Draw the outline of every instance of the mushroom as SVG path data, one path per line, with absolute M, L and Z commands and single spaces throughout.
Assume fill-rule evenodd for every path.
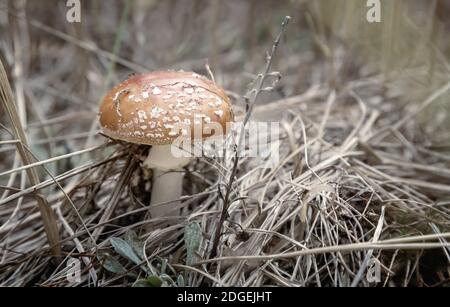
M 149 212 L 151 217 L 161 217 L 168 213 L 182 194 L 182 185 L 184 174 L 182 170 L 194 157 L 190 154 L 177 148 L 174 144 L 181 139 L 188 140 L 201 140 L 209 137 L 227 133 L 229 124 L 233 118 L 230 100 L 222 89 L 207 78 L 193 72 L 173 71 L 158 71 L 145 74 L 132 76 L 116 86 L 106 94 L 100 106 L 100 116 L 99 120 L 104 134 L 111 138 L 133 143 L 151 145 L 150 151 L 143 165 L 152 169 L 152 190 Z M 159 202 L 165 204 L 156 206 Z

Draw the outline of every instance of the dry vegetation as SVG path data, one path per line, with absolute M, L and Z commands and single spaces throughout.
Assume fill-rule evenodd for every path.
M 0 58 L 4 67 L 0 72 L 0 286 L 70 286 L 67 264 L 76 259 L 81 260 L 81 286 L 181 285 L 244 286 L 450 286 L 450 106 L 450 42 L 444 38 L 449 29 L 450 8 L 447 1 L 382 1 L 382 23 L 370 24 L 365 21 L 365 1 L 107 1 L 84 1 L 81 24 L 66 23 L 64 1 L 4 1 L 0 1 Z M 240 158 L 235 165 L 233 147 L 220 159 L 198 159 L 186 167 L 185 185 L 181 205 L 165 218 L 170 226 L 158 229 L 160 219 L 145 219 L 150 196 L 151 173 L 139 165 L 149 148 L 114 142 L 100 135 L 96 117 L 98 103 L 107 89 L 130 74 L 159 69 L 185 69 L 208 75 L 207 62 L 217 82 L 230 92 L 239 121 L 251 112 L 251 120 L 281 122 L 280 162 L 272 168 L 262 168 L 260 159 Z M 272 68 L 261 92 L 255 79 L 266 68 L 266 52 L 270 50 L 285 15 L 292 17 L 272 60 Z M 224 203 L 228 208 L 221 230 L 217 256 L 210 260 L 214 236 Z M 381 283 L 369 283 L 365 274 L 373 260 L 381 266 Z M 154 225 L 154 231 L 144 233 L 142 225 Z M 271 84 L 278 71 L 284 77 L 277 83 Z

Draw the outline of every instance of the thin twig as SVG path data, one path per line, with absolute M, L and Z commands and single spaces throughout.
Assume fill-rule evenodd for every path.
M 245 127 L 249 120 L 258 97 L 262 90 L 267 76 L 270 72 L 271 67 L 275 53 L 288 24 L 291 16 L 286 16 L 282 22 L 281 29 L 275 40 L 270 53 L 267 58 L 267 61 L 264 73 L 263 73 L 253 97 L 248 106 L 247 112 L 243 121 L 237 145 L 235 147 L 234 163 L 229 177 L 225 195 L 223 202 L 222 210 L 220 218 L 215 230 L 213 242 L 209 258 L 214 258 L 217 254 L 217 250 L 224 221 L 226 220 L 229 204 L 229 200 L 232 188 L 238 167 L 238 150 L 241 146 L 245 135 Z

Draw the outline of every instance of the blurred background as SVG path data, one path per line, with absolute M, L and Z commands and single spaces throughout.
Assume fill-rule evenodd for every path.
M 11 1 L 1 0 L 0 5 L 0 55 L 7 68 L 12 83 L 22 88 L 20 100 L 28 106 L 22 112 L 35 144 L 49 138 L 64 142 L 85 139 L 101 98 L 107 89 L 133 73 L 164 69 L 184 69 L 206 74 L 205 63 L 209 64 L 217 82 L 234 94 L 236 106 L 242 104 L 238 97 L 244 94 L 248 85 L 264 67 L 265 57 L 285 15 L 292 16 L 292 22 L 284 36 L 278 55 L 274 60 L 274 66 L 284 77 L 273 92 L 261 98 L 263 102 L 303 93 L 312 86 L 323 83 L 335 88 L 344 87 L 349 81 L 381 74 L 385 80 L 381 92 L 392 91 L 402 95 L 408 103 L 420 102 L 449 79 L 450 69 L 449 63 L 450 43 L 448 39 L 450 2 L 445 0 L 419 1 L 381 1 L 381 23 L 369 23 L 366 18 L 368 8 L 363 0 L 312 1 L 296 0 L 230 0 L 154 1 L 150 0 L 106 1 L 81 1 L 81 22 L 68 23 L 66 16 L 69 7 L 62 0 L 30 1 L 23 0 Z M 423 113 L 420 119 L 426 122 L 432 121 L 435 125 L 429 128 L 433 138 L 439 141 L 448 134 L 439 135 L 439 130 L 448 128 L 448 95 Z M 51 121 L 53 125 L 42 128 L 42 121 Z
M 25 97 L 33 96 L 49 109 L 40 109 L 53 117 L 62 115 L 61 110 L 67 111 L 66 105 L 76 104 L 79 112 L 93 110 L 107 88 L 134 72 L 162 69 L 184 69 L 205 73 L 205 63 L 209 62 L 217 81 L 227 89 L 242 95 L 247 85 L 263 67 L 265 53 L 269 48 L 284 16 L 289 15 L 293 18 L 274 65 L 285 77 L 273 95 L 284 97 L 301 93 L 313 84 L 327 82 L 336 87 L 342 86 L 349 80 L 381 73 L 385 74 L 386 90 L 408 88 L 403 93 L 409 95 L 412 102 L 421 100 L 448 79 L 450 42 L 446 37 L 450 26 L 448 20 L 450 2 L 445 0 L 421 1 L 381 1 L 381 23 L 369 23 L 366 19 L 367 8 L 365 0 L 309 1 L 238 0 L 222 1 L 215 0 L 167 1 L 140 0 L 118 1 L 81 1 L 81 23 L 68 23 L 66 1 L 57 0 L 35 1 L 1 1 L 0 17 L 1 35 L 1 55 L 12 77 L 26 79 Z M 20 65 L 20 76 L 14 74 L 14 64 Z M 27 115 L 31 120 L 36 117 L 36 111 L 30 110 Z

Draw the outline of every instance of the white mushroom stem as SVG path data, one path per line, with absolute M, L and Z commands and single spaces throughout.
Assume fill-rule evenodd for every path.
M 151 200 L 150 205 L 149 212 L 151 217 L 154 218 L 161 217 L 171 213 L 172 209 L 176 207 L 181 202 L 173 200 L 179 199 L 182 195 L 182 185 L 184 174 L 181 170 L 165 171 L 157 169 L 153 169 L 152 190 Z M 165 204 L 162 203 L 172 201 L 172 202 Z
M 180 151 L 170 145 L 155 145 L 151 148 L 148 156 L 144 162 L 144 166 L 153 169 L 153 173 L 152 192 L 149 212 L 152 218 L 162 217 L 170 213 L 171 209 L 175 207 L 180 203 L 176 200 L 180 198 L 182 194 L 182 183 L 184 175 L 182 168 L 188 164 L 192 158 L 184 156 L 180 156 Z M 166 204 L 161 204 L 161 203 L 171 202 Z

